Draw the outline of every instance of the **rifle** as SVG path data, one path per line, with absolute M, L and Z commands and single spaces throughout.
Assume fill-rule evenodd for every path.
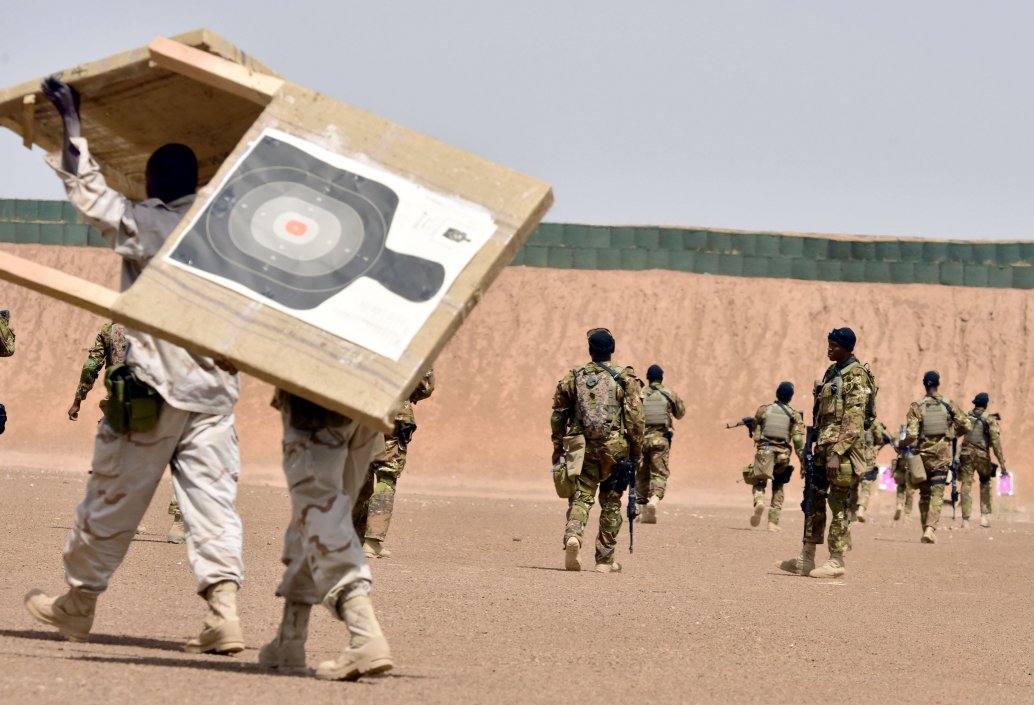
M 959 492 L 957 482 L 958 471 L 960 462 L 957 453 L 957 438 L 952 438 L 952 462 L 950 468 L 952 474 L 951 479 L 951 494 L 952 516 L 953 522 L 956 517 L 956 506 L 959 499 Z
M 637 494 L 635 484 L 636 469 L 640 461 L 640 457 L 617 461 L 614 466 L 614 473 L 616 477 L 616 491 L 621 492 L 628 486 L 628 497 L 626 507 L 626 516 L 628 520 L 630 541 L 629 546 L 629 552 L 634 553 L 634 521 L 637 512 L 636 507 Z
M 753 430 L 754 432 L 755 421 L 754 417 L 744 417 L 734 424 L 726 424 L 725 427 L 727 430 L 744 426 L 748 429 L 748 433 L 752 438 Z
M 807 545 L 808 527 L 807 521 L 811 510 L 811 500 L 810 493 L 815 473 L 814 445 L 816 440 L 816 430 L 813 425 L 806 428 L 806 438 L 803 453 L 802 469 L 804 474 L 804 492 L 801 504 L 801 508 L 804 515 L 804 527 L 802 533 L 802 545 Z

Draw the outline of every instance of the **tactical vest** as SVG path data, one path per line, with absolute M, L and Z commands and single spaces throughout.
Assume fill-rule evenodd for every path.
M 844 414 L 843 394 L 844 378 L 845 373 L 859 366 L 865 373 L 871 389 L 871 393 L 867 401 L 863 416 L 863 429 L 868 430 L 875 419 L 875 402 L 878 389 L 871 371 L 859 362 L 855 361 L 840 370 L 835 370 L 834 377 L 827 382 L 818 383 L 815 391 L 818 407 L 817 426 L 822 427 L 842 422 Z
M 664 394 L 653 388 L 649 388 L 646 392 L 643 398 L 643 405 L 645 421 L 645 426 L 670 426 L 671 419 L 668 401 Z
M 776 440 L 785 442 L 790 440 L 791 436 L 792 418 L 792 410 L 775 403 L 769 405 L 762 419 L 762 426 L 761 433 L 764 438 L 771 440 Z
M 599 440 L 607 438 L 612 430 L 620 430 L 621 404 L 618 393 L 618 384 L 612 375 L 602 368 L 595 372 L 588 366 L 575 370 L 575 387 L 577 399 L 576 416 L 587 440 Z M 619 375 L 622 368 L 612 368 Z
M 989 432 L 988 423 L 984 415 L 979 415 L 971 412 L 969 415 L 972 421 L 972 428 L 965 438 L 963 443 L 974 446 L 986 451 L 989 444 Z
M 923 438 L 932 437 L 940 437 L 948 434 L 950 419 L 947 402 L 936 399 L 928 396 L 922 403 L 921 410 L 921 416 L 922 420 L 919 437 Z

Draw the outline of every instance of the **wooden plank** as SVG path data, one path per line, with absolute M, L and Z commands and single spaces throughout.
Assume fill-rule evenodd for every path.
M 284 83 L 282 79 L 253 71 L 239 64 L 163 37 L 158 37 L 148 47 L 152 59 L 157 66 L 261 105 L 267 105 Z
M 36 96 L 32 94 L 23 97 L 22 133 L 23 146 L 29 149 L 32 147 L 34 138 L 35 108 L 36 102 Z
M 0 279 L 21 286 L 84 309 L 108 319 L 113 315 L 113 307 L 119 295 L 116 291 L 89 281 L 5 252 L 0 252 Z

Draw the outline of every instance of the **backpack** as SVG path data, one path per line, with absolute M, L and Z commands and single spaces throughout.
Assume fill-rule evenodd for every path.
M 622 406 L 618 396 L 618 381 L 606 367 L 594 372 L 587 365 L 573 371 L 577 401 L 576 406 L 576 417 L 582 427 L 585 439 L 598 440 L 607 438 L 613 430 L 620 427 L 620 414 Z

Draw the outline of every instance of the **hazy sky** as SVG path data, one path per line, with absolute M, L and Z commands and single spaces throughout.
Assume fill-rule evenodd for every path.
M 1034 60 L 1034 3 L 1027 0 L 964 2 L 953 0 L 740 0 L 615 2 L 610 0 L 405 0 L 252 2 L 217 0 L 160 2 L 3 2 L 0 47 L 0 87 L 146 44 L 154 37 L 206 26 L 297 83 L 313 88 L 554 184 L 556 202 L 546 220 L 607 224 L 646 224 L 965 238 L 1034 239 L 1034 94 L 1029 79 Z M 13 132 L 0 131 L 0 198 L 62 198 L 57 179 Z

